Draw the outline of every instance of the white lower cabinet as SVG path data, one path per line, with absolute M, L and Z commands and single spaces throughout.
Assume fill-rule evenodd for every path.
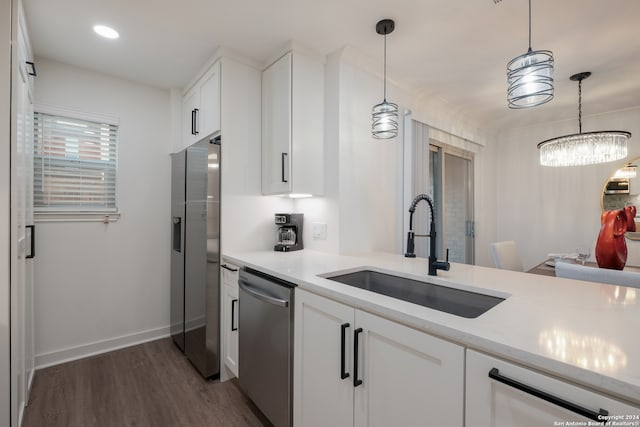
M 462 347 L 405 326 L 297 288 L 295 297 L 294 382 L 294 423 L 295 427 L 324 426 L 415 426 L 419 425 L 462 426 L 464 406 L 464 351 Z
M 562 425 L 595 425 L 588 422 L 607 421 L 602 416 L 606 414 L 610 416 L 622 416 L 622 421 L 639 422 L 640 408 L 634 407 L 600 394 L 472 350 L 467 350 L 466 367 L 466 427 L 532 427 Z
M 238 296 L 239 292 L 238 287 L 238 268 L 228 263 L 224 263 L 221 270 L 222 280 L 222 285 L 221 290 L 222 296 L 221 300 L 222 332 L 222 360 L 227 369 L 238 378 Z

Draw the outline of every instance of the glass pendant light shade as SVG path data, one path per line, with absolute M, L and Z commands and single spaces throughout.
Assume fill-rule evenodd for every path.
M 589 132 L 564 136 L 544 141 L 538 144 L 540 151 L 540 165 L 557 167 L 562 166 L 574 166 L 604 163 L 619 160 L 627 157 L 627 140 L 632 136 L 628 131 L 603 131 L 599 132 Z
M 372 109 L 372 136 L 377 139 L 388 139 L 397 136 L 398 132 L 398 108 L 397 104 L 387 102 L 386 99 L 382 103 L 375 105 Z
M 507 98 L 509 108 L 515 109 L 519 109 L 537 106 L 550 101 L 554 95 L 553 79 L 554 63 L 552 51 L 544 50 L 533 51 L 531 47 L 531 0 L 529 0 L 529 47 L 527 52 L 511 60 L 507 65 L 507 77 L 508 85 Z
M 554 94 L 553 79 L 553 57 L 552 52 L 545 50 L 538 51 L 530 51 L 510 61 L 507 66 L 508 92 L 508 104 L 510 108 L 517 109 L 526 108 L 543 104 L 551 100 Z
M 557 167 L 564 166 L 575 166 L 597 164 L 619 160 L 627 157 L 627 142 L 632 133 L 625 131 L 612 131 L 582 132 L 582 110 L 581 105 L 582 81 L 590 76 L 591 72 L 583 72 L 571 76 L 570 80 L 579 82 L 579 107 L 578 111 L 579 127 L 579 133 L 559 137 L 547 140 L 537 144 L 540 151 L 540 165 Z
M 386 35 L 391 33 L 395 27 L 394 21 L 390 19 L 385 19 L 378 22 L 376 26 L 376 32 L 384 36 L 384 99 L 382 103 L 375 105 L 372 109 L 372 137 L 378 139 L 388 139 L 396 137 L 398 133 L 398 105 L 394 103 L 389 103 L 386 99 Z

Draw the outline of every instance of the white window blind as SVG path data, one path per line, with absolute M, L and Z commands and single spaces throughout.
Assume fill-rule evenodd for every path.
M 36 112 L 34 116 L 34 209 L 36 213 L 113 213 L 117 211 L 116 199 L 117 191 L 117 126 L 113 124 L 90 121 Z

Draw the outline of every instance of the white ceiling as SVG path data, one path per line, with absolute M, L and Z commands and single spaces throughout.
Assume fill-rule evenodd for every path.
M 532 0 L 532 46 L 534 50 L 552 50 L 555 61 L 555 98 L 549 103 L 532 109 L 512 110 L 507 108 L 505 67 L 509 60 L 528 49 L 527 0 L 503 0 L 497 4 L 489 0 L 110 0 L 23 0 L 31 39 L 36 55 L 164 88 L 183 87 L 195 74 L 218 47 L 223 46 L 260 62 L 267 60 L 288 41 L 294 40 L 326 55 L 348 45 L 382 64 L 382 37 L 374 31 L 378 19 L 393 18 L 397 28 L 388 38 L 388 73 L 395 79 L 406 83 L 422 94 L 441 98 L 455 111 L 495 131 L 502 128 L 566 119 L 577 118 L 577 85 L 568 78 L 576 72 L 591 71 L 594 75 L 583 83 L 583 110 L 586 115 L 640 106 L 640 0 Z M 91 31 L 96 23 L 111 25 L 122 35 L 118 41 L 102 40 Z M 584 130 L 590 130 L 586 120 Z

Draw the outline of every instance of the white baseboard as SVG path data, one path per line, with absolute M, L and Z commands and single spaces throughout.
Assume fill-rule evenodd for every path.
M 42 354 L 35 356 L 35 370 L 40 369 L 91 356 L 159 339 L 169 337 L 170 335 L 170 326 L 153 329 L 100 341 L 90 343 Z
M 28 406 L 34 378 L 35 374 L 35 366 L 29 373 L 27 380 L 27 386 L 26 403 L 25 401 L 26 406 Z

